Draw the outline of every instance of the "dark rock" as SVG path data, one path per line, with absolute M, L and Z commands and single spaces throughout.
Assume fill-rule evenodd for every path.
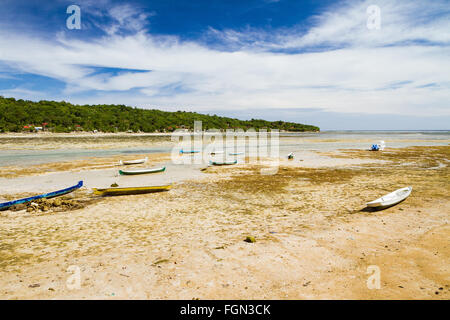
M 256 241 L 254 237 L 252 236 L 247 236 L 245 240 L 243 241 L 250 243 L 255 243 Z
M 23 210 L 27 208 L 26 204 L 17 204 L 13 206 L 12 205 L 11 210 L 16 211 Z

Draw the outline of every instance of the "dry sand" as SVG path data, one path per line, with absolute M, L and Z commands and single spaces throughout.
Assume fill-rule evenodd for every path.
M 194 177 L 193 172 L 200 172 L 198 167 L 188 167 L 180 172 L 172 190 L 164 193 L 104 198 L 93 197 L 86 189 L 71 195 L 72 199 L 85 199 L 80 207 L 65 211 L 3 211 L 0 216 L 0 298 L 7 299 L 245 299 L 450 299 L 450 228 L 448 224 L 450 202 L 448 197 L 450 172 L 448 167 L 450 146 L 387 150 L 378 153 L 355 150 L 324 154 L 304 153 L 292 161 L 282 161 L 276 175 L 260 175 L 262 165 L 242 164 L 226 167 L 211 167 Z M 365 203 L 391 191 L 410 184 L 414 189 L 410 197 L 401 204 L 379 212 L 363 211 Z M 37 184 L 54 176 L 42 175 L 31 167 L 26 173 L 3 177 L 0 184 L 0 198 L 12 197 L 4 183 L 12 185 L 27 178 Z M 83 161 L 69 168 L 57 163 L 53 174 L 74 175 L 94 171 Z M 381 289 L 367 289 L 368 267 L 375 265 L 380 269 Z M 80 271 L 80 288 L 71 287 L 74 269 Z M 152 165 L 164 164 L 169 160 L 162 155 L 149 159 Z M 115 168 L 95 170 L 98 180 Z M 256 243 L 243 242 L 248 235 L 255 237 Z M 106 165 L 101 158 L 88 165 Z M 156 182 L 161 178 L 151 177 L 149 181 Z

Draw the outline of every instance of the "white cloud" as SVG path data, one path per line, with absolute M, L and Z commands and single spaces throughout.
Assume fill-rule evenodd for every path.
M 410 41 L 427 41 L 450 45 L 450 15 L 447 1 L 415 1 L 366 0 L 362 1 L 345 1 L 337 2 L 325 12 L 318 16 L 310 17 L 309 25 L 306 30 L 301 26 L 275 34 L 257 30 L 246 30 L 242 32 L 234 30 L 226 30 L 222 32 L 214 29 L 210 29 L 210 35 L 219 38 L 223 41 L 246 48 L 254 48 L 261 47 L 277 49 L 314 48 L 318 46 L 343 47 L 353 47 L 357 46 L 374 47 L 397 44 Z M 370 5 L 377 5 L 380 10 L 381 26 L 380 30 L 371 30 L 367 28 L 368 15 L 366 11 Z
M 105 30 L 108 34 L 113 35 L 119 30 L 123 29 L 127 31 L 136 32 L 142 31 L 148 23 L 148 18 L 154 15 L 154 13 L 149 14 L 143 13 L 139 10 L 129 4 L 121 4 L 123 5 L 114 6 L 109 9 L 108 14 L 114 21 L 111 25 L 105 28 Z
M 156 36 L 143 31 L 147 18 L 130 6 L 111 8 L 108 13 L 116 22 L 105 27 L 108 36 L 87 41 L 70 39 L 66 34 L 59 34 L 56 41 L 28 37 L 22 34 L 0 33 L 0 61 L 23 72 L 29 72 L 62 80 L 67 84 L 64 99 L 79 103 L 122 103 L 132 105 L 197 110 L 213 110 L 281 108 L 319 108 L 327 111 L 424 115 L 450 115 L 450 90 L 449 14 L 444 12 L 445 1 L 422 2 L 392 1 L 378 1 L 381 11 L 381 30 L 368 30 L 366 26 L 366 7 L 372 2 L 349 2 L 333 7 L 311 21 L 312 26 L 304 32 L 300 27 L 269 34 L 256 30 L 237 31 L 233 30 L 220 31 L 211 29 L 209 34 L 234 47 L 233 51 L 221 51 L 196 42 L 182 42 L 172 36 Z M 125 72 L 117 75 L 95 74 L 87 66 L 149 70 L 141 73 Z M 77 93 L 95 90 L 97 94 L 81 98 Z M 129 35 L 120 35 L 117 30 L 134 31 Z M 300 53 L 282 53 L 289 49 Z M 418 41 L 434 42 L 432 46 Z M 319 49 L 330 46 L 335 49 Z

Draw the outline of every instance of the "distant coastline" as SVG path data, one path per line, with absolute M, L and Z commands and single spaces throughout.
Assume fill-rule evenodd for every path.
M 215 129 L 219 130 L 236 129 L 249 130 L 247 129 L 264 130 L 275 129 L 288 132 L 317 132 L 321 130 L 317 126 L 298 123 L 281 121 L 268 121 L 259 119 L 243 120 L 226 117 L 182 111 L 171 112 L 154 109 L 145 109 L 121 105 L 76 105 L 63 101 L 58 102 L 44 100 L 37 102 L 12 98 L 5 98 L 0 96 L 0 132 L 22 132 L 47 131 L 60 133 L 81 132 L 95 132 L 114 133 L 118 132 L 133 133 L 169 133 L 179 130 L 193 131 L 195 121 L 201 121 L 201 130 Z

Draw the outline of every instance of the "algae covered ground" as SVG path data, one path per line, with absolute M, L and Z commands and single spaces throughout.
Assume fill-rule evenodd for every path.
M 390 299 L 448 299 L 450 295 L 449 200 L 448 196 L 450 172 L 448 167 L 450 146 L 386 150 L 382 152 L 355 150 L 340 151 L 320 155 L 340 164 L 314 167 L 303 162 L 299 153 L 294 161 L 282 161 L 275 175 L 261 175 L 262 165 L 242 164 L 234 166 L 206 168 L 201 178 L 176 183 L 170 192 L 135 196 L 99 198 L 83 192 L 71 201 L 83 201 L 82 207 L 71 210 L 24 210 L 0 212 L 0 298 L 84 298 L 201 299 L 309 299 L 313 298 Z M 394 190 L 409 185 L 413 187 L 412 195 L 399 205 L 377 212 L 364 211 L 365 203 Z M 381 289 L 372 290 L 367 287 L 368 267 L 374 265 L 381 269 Z M 81 286 L 77 289 L 69 288 L 66 283 L 74 266 L 80 270 Z M 355 160 L 343 166 L 341 160 Z M 355 159 L 369 160 L 357 164 Z M 250 237 L 255 241 L 246 241 Z

